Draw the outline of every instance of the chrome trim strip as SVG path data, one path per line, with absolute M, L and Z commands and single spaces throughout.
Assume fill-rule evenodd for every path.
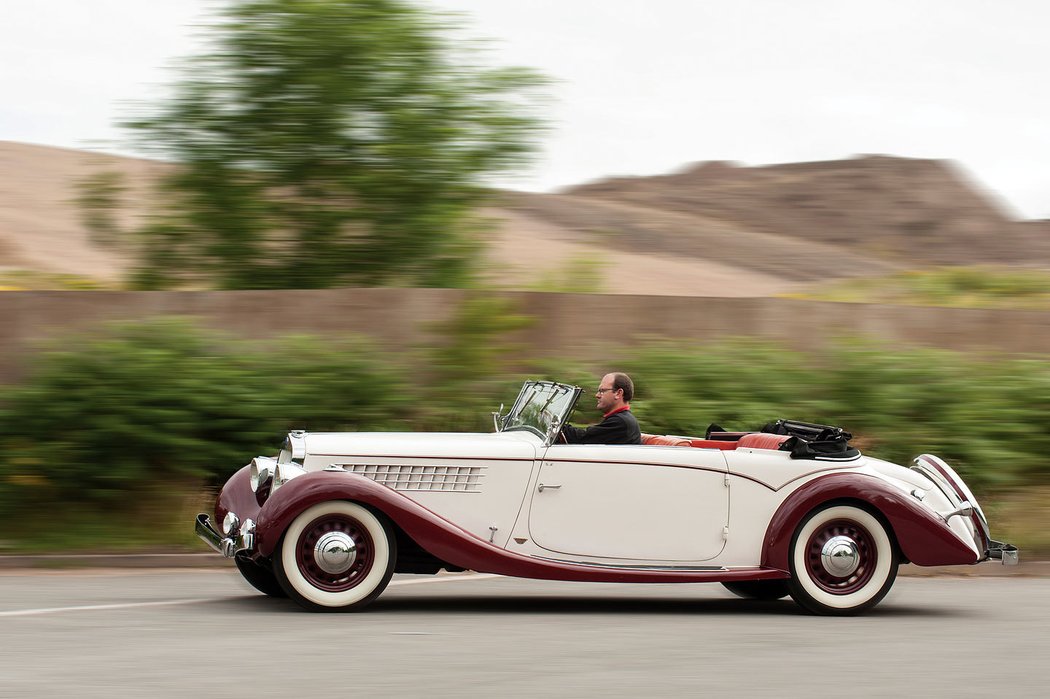
M 672 571 L 687 572 L 691 571 L 706 572 L 719 572 L 724 571 L 728 572 L 728 568 L 721 566 L 674 566 L 640 565 L 608 564 L 604 563 L 586 562 L 552 558 L 543 556 L 533 555 L 532 558 L 558 563 L 591 567 L 609 569 L 639 570 L 652 571 Z
M 490 462 L 534 462 L 534 458 L 505 457 L 501 456 L 494 457 L 450 455 L 423 455 L 365 454 L 325 453 L 318 452 L 311 455 L 317 457 L 335 457 L 343 459 L 400 459 L 404 460 L 423 459 L 452 461 L 457 460 L 480 460 Z

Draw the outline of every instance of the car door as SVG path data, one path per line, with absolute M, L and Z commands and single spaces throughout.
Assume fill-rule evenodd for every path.
M 729 508 L 728 467 L 721 451 L 681 447 L 555 444 L 546 449 L 533 490 L 529 515 L 529 531 L 536 546 L 568 557 L 577 556 L 626 559 L 645 561 L 702 561 L 716 557 L 724 547 Z

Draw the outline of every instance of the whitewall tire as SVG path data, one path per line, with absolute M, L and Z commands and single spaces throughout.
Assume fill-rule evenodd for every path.
M 346 501 L 328 501 L 310 507 L 295 518 L 285 532 L 274 556 L 274 568 L 279 582 L 288 595 L 302 606 L 313 611 L 353 611 L 363 608 L 381 594 L 392 577 L 396 556 L 396 541 L 386 520 L 360 504 Z
M 852 505 L 836 505 L 812 512 L 801 524 L 793 537 L 790 555 L 791 578 L 789 582 L 791 595 L 800 606 L 813 613 L 828 615 L 852 615 L 872 608 L 887 594 L 895 579 L 899 564 L 899 553 L 885 525 L 868 511 Z

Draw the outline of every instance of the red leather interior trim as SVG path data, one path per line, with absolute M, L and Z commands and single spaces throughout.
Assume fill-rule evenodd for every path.
M 662 571 L 599 567 L 543 560 L 512 552 L 484 541 L 402 495 L 361 476 L 345 473 L 315 472 L 298 477 L 282 486 L 267 502 L 259 514 L 256 531 L 259 554 L 272 556 L 285 529 L 300 512 L 317 503 L 337 499 L 358 501 L 384 513 L 429 553 L 442 560 L 465 569 L 518 577 L 555 580 L 599 582 L 720 582 L 738 580 L 782 579 L 788 576 L 782 571 L 757 568 L 705 571 Z
M 773 568 L 788 572 L 791 540 L 801 521 L 812 511 L 825 503 L 844 500 L 854 500 L 869 504 L 886 518 L 905 557 L 915 564 L 922 566 L 970 564 L 977 563 L 977 554 L 951 530 L 943 520 L 924 506 L 891 486 L 871 475 L 855 473 L 844 474 L 838 473 L 817 478 L 803 485 L 782 503 L 768 525 L 761 563 L 764 568 Z
M 737 441 L 737 448 L 753 448 L 770 449 L 775 450 L 779 448 L 781 444 L 789 439 L 790 435 L 778 435 L 766 433 L 751 433 L 743 436 Z
M 690 443 L 692 447 L 725 450 L 735 450 L 737 447 L 737 441 L 729 441 L 705 439 L 691 439 Z

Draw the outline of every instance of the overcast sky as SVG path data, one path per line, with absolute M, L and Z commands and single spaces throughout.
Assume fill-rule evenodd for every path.
M 657 174 L 700 160 L 734 160 L 749 164 L 836 159 L 860 153 L 955 159 L 979 182 L 999 193 L 1013 216 L 1050 219 L 1050 2 L 1045 0 L 420 0 L 420 4 L 462 12 L 471 35 L 492 40 L 493 63 L 534 67 L 556 80 L 550 112 L 554 127 L 534 168 L 503 185 L 541 191 L 606 176 Z M 155 98 L 172 75 L 163 68 L 198 48 L 192 27 L 205 21 L 210 0 L 1 0 L 0 5 L 0 139 L 80 148 L 113 145 L 121 138 L 114 125 L 133 101 Z

